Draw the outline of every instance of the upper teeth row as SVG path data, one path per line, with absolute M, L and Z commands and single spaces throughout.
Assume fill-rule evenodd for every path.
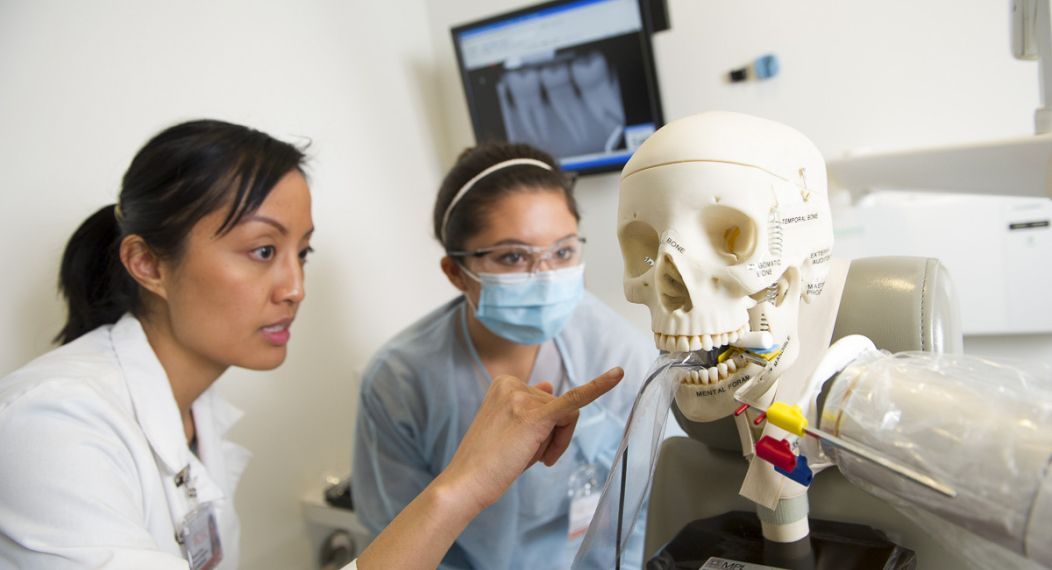
M 716 347 L 724 346 L 737 341 L 741 335 L 750 331 L 750 325 L 746 324 L 733 331 L 724 333 L 696 335 L 678 335 L 658 333 L 654 333 L 656 346 L 660 349 L 670 352 L 679 352 L 703 350 L 711 350 Z

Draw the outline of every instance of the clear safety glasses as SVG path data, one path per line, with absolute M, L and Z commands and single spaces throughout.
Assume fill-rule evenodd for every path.
M 448 251 L 446 255 L 466 261 L 473 259 L 471 270 L 480 273 L 533 273 L 540 270 L 541 263 L 546 263 L 548 269 L 553 270 L 573 267 L 581 264 L 583 260 L 583 248 L 586 241 L 584 237 L 572 236 L 559 241 L 550 246 L 533 246 L 514 244 L 499 245 L 470 251 Z

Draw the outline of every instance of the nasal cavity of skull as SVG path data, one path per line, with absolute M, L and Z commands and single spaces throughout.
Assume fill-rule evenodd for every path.
M 657 281 L 661 302 L 664 308 L 669 312 L 681 309 L 685 312 L 690 312 L 693 308 L 691 299 L 683 278 L 670 256 L 666 255 L 663 259 L 659 269 L 659 275 Z
M 712 247 L 723 261 L 730 265 L 738 264 L 749 258 L 755 251 L 757 240 L 757 227 L 753 220 L 743 212 L 734 208 L 719 204 L 715 204 L 704 208 L 701 214 L 701 223 L 710 242 Z
M 621 245 L 626 273 L 633 278 L 644 274 L 655 266 L 658 254 L 659 237 L 657 231 L 647 223 L 640 221 L 633 221 L 623 227 L 619 233 L 619 241 Z

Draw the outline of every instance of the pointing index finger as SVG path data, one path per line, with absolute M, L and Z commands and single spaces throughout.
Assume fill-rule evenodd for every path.
M 624 376 L 624 371 L 618 366 L 607 371 L 584 385 L 573 388 L 544 406 L 542 416 L 550 418 L 558 418 L 577 411 L 602 396 L 616 386 Z

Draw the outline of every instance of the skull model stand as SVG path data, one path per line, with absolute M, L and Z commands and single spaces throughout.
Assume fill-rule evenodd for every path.
M 764 540 L 776 543 L 797 543 L 808 537 L 806 482 L 778 474 L 771 465 L 755 456 L 755 444 L 764 434 L 784 437 L 785 433 L 769 423 L 758 431 L 752 411 L 735 415 L 739 405 L 733 392 L 765 369 L 738 346 L 761 331 L 769 346 L 753 347 L 770 365 L 751 390 L 765 407 L 777 396 L 779 400 L 797 401 L 808 375 L 828 346 L 848 264 L 831 258 L 832 234 L 824 161 L 818 149 L 800 133 L 779 123 L 735 113 L 711 112 L 675 120 L 651 136 L 636 152 L 622 173 L 618 229 L 625 269 L 624 288 L 628 301 L 649 307 L 657 347 L 666 352 L 706 351 L 712 366 L 688 373 L 676 391 L 675 401 L 681 413 L 693 422 L 711 422 L 734 415 L 743 453 L 750 463 L 740 494 L 758 505 Z

